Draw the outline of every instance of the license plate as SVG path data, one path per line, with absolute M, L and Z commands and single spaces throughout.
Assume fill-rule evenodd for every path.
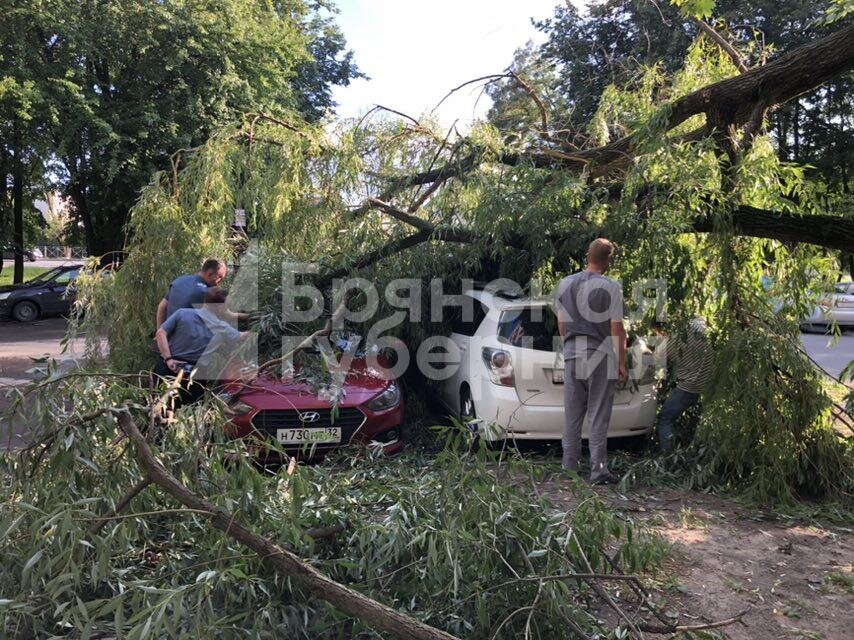
M 552 379 L 554 384 L 564 384 L 565 380 L 565 371 L 562 369 L 552 369 Z
M 341 427 L 330 427 L 328 428 L 310 428 L 288 429 L 277 429 L 277 436 L 278 441 L 283 444 L 328 443 L 337 443 L 341 442 Z

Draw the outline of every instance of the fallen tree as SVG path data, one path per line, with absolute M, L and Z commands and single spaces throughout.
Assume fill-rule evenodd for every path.
M 134 207 L 127 261 L 110 278 L 93 271 L 80 278 L 78 300 L 92 348 L 107 334 L 115 378 L 51 379 L 31 419 L 51 436 L 5 464 L 8 476 L 0 532 L 10 560 L 0 571 L 8 629 L 21 637 L 53 635 L 71 627 L 92 634 L 192 634 L 202 627 L 211 633 L 335 637 L 384 632 L 421 637 L 556 637 L 571 628 L 580 638 L 627 628 L 634 634 L 700 630 L 665 618 L 635 574 L 658 564 L 664 549 L 632 522 L 612 512 L 582 486 L 573 510 L 561 513 L 497 480 L 480 458 L 461 456 L 453 445 L 435 457 L 312 468 L 265 479 L 231 443 L 220 443 L 221 408 L 216 402 L 172 414 L 163 440 L 154 449 L 138 427 L 152 402 L 127 372 L 148 368 L 152 312 L 171 278 L 213 255 L 241 258 L 241 272 L 257 264 L 257 307 L 263 355 L 277 361 L 282 334 L 323 335 L 327 320 L 301 326 L 282 316 L 282 261 L 316 263 L 300 277 L 327 291 L 337 278 L 359 275 L 381 285 L 406 277 L 458 284 L 462 277 L 554 280 L 578 266 L 589 239 L 606 234 L 621 245 L 615 273 L 627 290 L 651 277 L 666 282 L 668 307 L 677 321 L 699 314 L 709 316 L 719 367 L 693 447 L 681 459 L 694 486 L 750 491 L 758 500 L 789 502 L 805 497 L 833 499 L 851 494 L 852 446 L 830 429 L 832 404 L 820 377 L 796 349 L 797 322 L 839 271 L 837 250 L 851 250 L 853 217 L 845 199 L 810 181 L 804 169 L 780 163 L 761 127 L 764 111 L 852 67 L 851 26 L 756 69 L 740 70 L 715 39 L 701 38 L 687 55 L 684 70 L 668 78 L 646 69 L 632 85 L 607 91 L 585 148 L 572 147 L 543 120 L 522 136 L 481 123 L 465 136 L 399 114 L 342 124 L 334 133 L 283 114 L 252 116 L 196 149 L 175 154 L 172 171 L 156 176 Z M 391 330 L 413 348 L 437 326 L 412 321 Z M 253 248 L 241 256 L 246 238 L 234 232 L 235 209 L 245 209 Z M 231 298 L 250 304 L 256 288 L 237 285 Z M 305 534 L 311 530 L 341 533 L 316 539 Z M 116 406 L 124 435 L 118 435 L 111 408 Z M 536 472 L 525 465 L 512 468 L 523 477 Z M 650 317 L 638 317 L 639 332 Z

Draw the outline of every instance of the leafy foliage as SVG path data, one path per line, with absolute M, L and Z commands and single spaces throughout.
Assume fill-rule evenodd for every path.
M 714 8 L 716 19 L 710 24 L 732 43 L 750 66 L 761 64 L 771 55 L 793 49 L 850 20 L 845 1 L 814 2 L 807 0 L 710 0 L 667 2 L 648 0 L 594 0 L 583 14 L 570 3 L 559 3 L 552 17 L 536 25 L 547 38 L 542 45 L 520 49 L 510 67 L 540 88 L 552 110 L 552 121 L 568 141 L 583 136 L 586 125 L 592 120 L 607 87 L 613 84 L 624 86 L 635 79 L 639 66 L 658 66 L 669 75 L 683 65 L 684 53 L 699 33 L 695 18 L 708 18 Z M 768 124 L 781 159 L 815 167 L 817 175 L 836 190 L 849 191 L 852 171 L 852 106 L 851 76 L 850 72 L 788 104 L 780 106 L 768 115 Z M 488 118 L 507 130 L 537 123 L 537 112 L 529 108 L 525 112 L 517 107 L 525 102 L 524 92 L 511 81 L 492 85 L 488 91 L 495 102 Z M 815 20 L 826 6 L 828 21 Z M 545 85 L 537 81 L 547 74 L 548 80 Z
M 300 466 L 294 474 L 262 475 L 246 458 L 241 444 L 226 441 L 219 426 L 225 420 L 218 404 L 179 409 L 178 422 L 158 445 L 165 463 L 192 489 L 208 496 L 254 530 L 299 553 L 325 574 L 459 636 L 516 638 L 526 624 L 524 615 L 499 623 L 539 591 L 530 569 L 543 576 L 590 571 L 612 572 L 609 557 L 629 571 L 654 568 L 666 547 L 635 523 L 609 510 L 583 483 L 572 485 L 578 503 L 571 511 L 559 511 L 526 491 L 527 465 L 504 459 L 496 468 L 495 454 L 463 455 L 451 445 L 431 461 L 414 454 L 393 461 L 357 452 L 332 464 Z M 128 638 L 260 637 L 325 638 L 376 637 L 359 622 L 341 616 L 268 568 L 264 561 L 205 524 L 204 515 L 179 508 L 152 486 L 136 497 L 131 507 L 95 534 L 86 531 L 142 477 L 110 414 L 91 416 L 104 407 L 125 405 L 142 425 L 149 417 L 139 408 L 149 400 L 133 379 L 109 374 L 62 377 L 54 373 L 48 381 L 54 396 L 28 409 L 31 422 L 41 428 L 45 444 L 0 460 L 4 477 L 0 515 L 0 542 L 5 560 L 0 569 L 4 636 L 13 638 L 113 634 Z M 546 580 L 530 637 L 551 638 L 559 634 L 567 614 L 589 631 L 605 632 L 585 600 L 588 587 L 575 579 Z M 338 536 L 314 540 L 304 533 L 307 528 L 345 524 Z M 65 405 L 61 397 L 81 398 L 74 406 Z

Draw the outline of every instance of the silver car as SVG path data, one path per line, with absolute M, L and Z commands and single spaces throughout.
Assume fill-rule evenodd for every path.
M 826 331 L 829 326 L 836 322 L 842 329 L 854 327 L 854 282 L 842 282 L 836 284 L 833 292 L 822 298 L 809 317 L 804 319 L 801 326 L 804 331 Z

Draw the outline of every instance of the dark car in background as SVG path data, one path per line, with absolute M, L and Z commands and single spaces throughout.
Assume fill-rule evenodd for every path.
M 68 264 L 55 267 L 21 284 L 0 287 L 0 319 L 14 319 L 20 322 L 28 322 L 44 316 L 65 314 L 69 312 L 75 296 L 74 283 L 83 265 L 77 264 Z

